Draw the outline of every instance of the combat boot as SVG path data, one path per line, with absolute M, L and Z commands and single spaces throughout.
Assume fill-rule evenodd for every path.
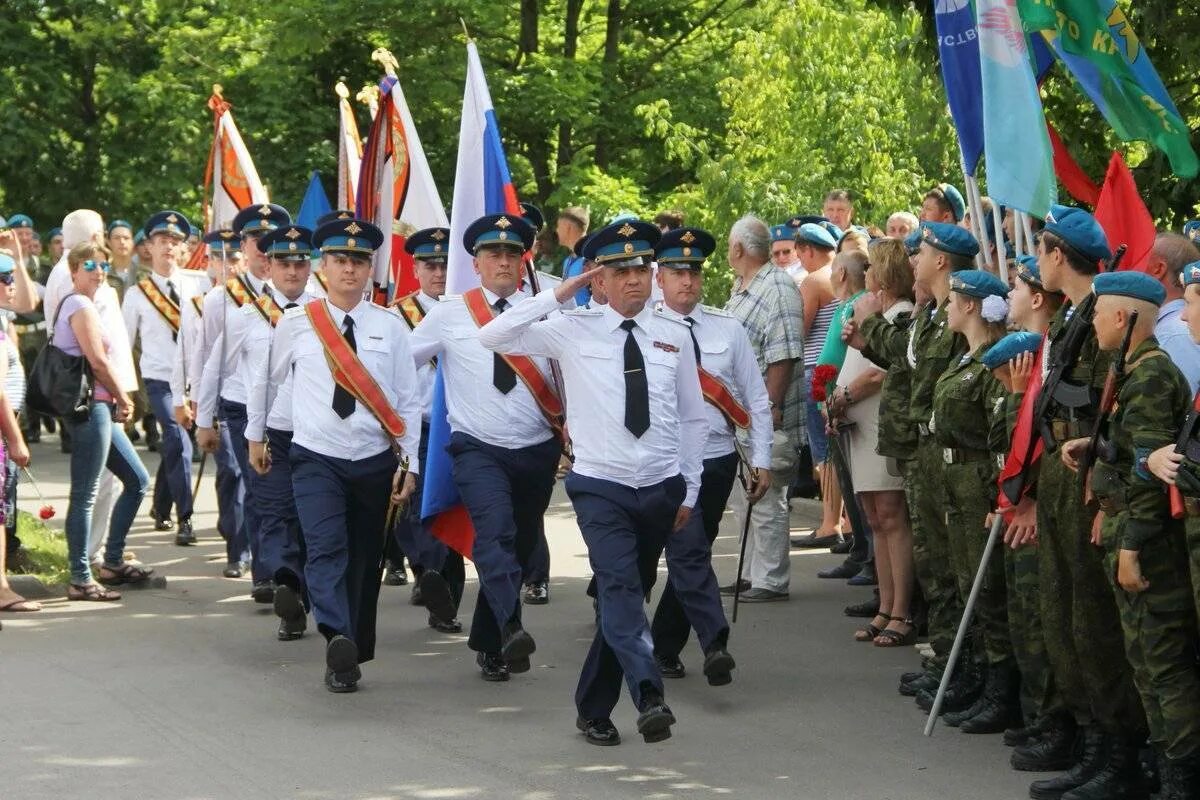
M 1030 789 L 1030 797 L 1034 800 L 1058 800 L 1067 792 L 1081 786 L 1099 773 L 1105 764 L 1108 747 L 1107 737 L 1095 725 L 1083 729 L 1080 757 L 1067 772 L 1054 778 L 1032 782 Z
M 1016 724 L 1003 732 L 1003 742 L 1006 746 L 1013 747 L 1027 745 L 1031 743 L 1041 736 L 1043 730 L 1043 726 L 1040 720 L 1030 725 L 1022 725 L 1018 728 Z
M 1019 701 L 1019 676 L 1013 662 L 1009 660 L 1000 664 L 989 667 L 987 688 L 983 696 L 982 707 L 978 712 L 962 722 L 960 728 L 963 733 L 972 734 L 988 734 L 1001 733 L 1010 725 L 1021 720 Z
M 919 692 L 924 691 L 936 692 L 940 681 L 940 676 L 930 673 L 924 673 L 915 679 L 910 681 L 901 681 L 898 687 L 898 692 L 904 696 L 915 697 Z
M 941 713 L 965 710 L 973 704 L 982 690 L 982 676 L 977 664 L 968 661 L 961 672 L 952 677 L 950 684 L 943 699 Z M 920 691 L 916 696 L 916 705 L 924 711 L 929 712 L 932 708 L 936 695 L 936 687 L 929 691 Z
M 1063 794 L 1061 800 L 1135 800 L 1148 796 L 1138 756 L 1139 748 L 1137 743 L 1126 736 L 1109 736 L 1108 758 L 1102 769 L 1084 784 Z
M 1159 793 L 1153 796 L 1152 800 L 1200 800 L 1200 764 L 1195 756 L 1185 759 L 1169 759 L 1164 756 L 1159 758 L 1159 769 L 1161 784 Z
M 1041 729 L 1038 737 L 1023 745 L 1015 747 L 1010 760 L 1012 768 L 1019 771 L 1046 772 L 1070 769 L 1076 762 L 1074 747 L 1077 732 L 1073 719 L 1066 715 L 1058 714 L 1039 723 Z

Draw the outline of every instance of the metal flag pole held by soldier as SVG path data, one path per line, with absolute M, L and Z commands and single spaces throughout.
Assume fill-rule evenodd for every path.
M 734 443 L 739 462 L 738 467 L 738 479 L 748 499 L 740 540 L 736 577 L 734 584 L 731 617 L 731 624 L 737 623 L 741 584 L 743 577 L 748 536 L 752 513 L 756 501 L 749 499 L 751 492 L 752 485 L 749 478 L 753 473 L 750 460 L 741 442 L 735 438 Z

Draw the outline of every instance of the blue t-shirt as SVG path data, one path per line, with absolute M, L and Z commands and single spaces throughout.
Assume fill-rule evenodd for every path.
M 1200 385 L 1200 346 L 1192 340 L 1187 324 L 1181 318 L 1185 300 L 1177 299 L 1162 305 L 1157 319 L 1154 335 L 1163 350 L 1188 381 L 1191 390 L 1194 395 Z

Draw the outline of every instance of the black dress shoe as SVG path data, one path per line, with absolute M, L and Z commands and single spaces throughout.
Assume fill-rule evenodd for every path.
M 415 580 L 414 582 L 409 601 L 410 605 L 417 606 L 424 606 L 424 601 L 419 579 Z
M 732 682 L 732 670 L 736 665 L 734 660 L 727 650 L 719 646 L 714 646 L 706 655 L 703 667 L 703 671 L 710 686 L 724 686 Z
M 818 571 L 817 577 L 824 579 L 838 579 L 845 580 L 853 577 L 859 574 L 861 565 L 849 559 L 847 559 L 840 565 Z
M 833 554 L 837 554 L 846 555 L 852 550 L 852 538 L 839 534 L 839 540 L 830 546 L 830 552 Z
M 277 631 L 277 640 L 282 641 L 294 641 L 302 638 L 306 629 L 306 618 L 302 617 L 298 620 L 280 619 Z
M 456 618 L 446 621 L 440 620 L 430 613 L 427 620 L 429 627 L 442 633 L 453 634 L 461 633 L 463 630 L 463 624 Z
M 536 645 L 532 636 L 524 630 L 520 623 L 514 620 L 508 623 L 505 627 L 500 655 L 511 667 L 511 663 L 522 658 L 527 659 L 536 651 Z
M 837 544 L 842 535 L 838 533 L 834 533 L 818 536 L 815 531 L 807 536 L 799 537 L 792 537 L 790 543 L 792 548 L 803 549 L 820 549 L 832 547 L 833 545 Z
M 642 709 L 637 720 L 637 729 L 646 743 L 653 743 L 667 740 L 671 735 L 670 727 L 676 723 L 676 719 L 662 697 L 656 693 L 643 693 Z
M 588 720 L 578 717 L 575 725 L 584 735 L 586 741 L 590 744 L 598 746 L 612 746 L 619 745 L 621 740 L 619 733 L 609 718 L 602 719 Z
M 444 623 L 448 623 L 455 619 L 457 611 L 449 586 L 445 579 L 438 571 L 428 570 L 422 574 L 418 582 L 422 602 L 429 612 L 431 617 L 435 618 Z
M 661 674 L 664 679 L 680 679 L 684 677 L 686 673 L 684 665 L 677 656 L 668 656 L 656 655 L 655 660 Z
M 252 585 L 252 590 L 250 594 L 254 602 L 262 604 L 272 603 L 274 599 L 276 587 L 273 581 L 269 580 L 263 580 L 259 581 L 254 581 Z
M 171 520 L 166 518 L 156 518 L 154 524 L 154 530 L 161 532 L 174 530 L 175 525 Z
M 273 608 L 275 615 L 281 619 L 277 634 L 279 641 L 289 641 L 301 638 L 306 630 L 306 613 L 298 592 L 290 586 L 281 583 L 275 590 L 273 600 Z
M 180 521 L 175 538 L 175 544 L 178 546 L 187 546 L 194 545 L 197 539 L 194 533 L 191 520 Z
M 407 575 L 403 567 L 396 567 L 389 564 L 385 569 L 383 580 L 383 585 L 394 586 L 400 586 L 407 585 L 408 581 Z
M 878 614 L 879 610 L 879 602 L 877 597 L 862 603 L 850 605 L 844 608 L 844 614 L 849 617 L 858 618 L 872 618 Z
M 354 641 L 343 635 L 335 635 L 328 643 L 326 649 L 326 664 L 325 683 L 330 692 L 343 693 L 356 691 L 358 682 L 361 678 L 361 671 L 358 665 L 358 650 Z
M 541 582 L 533 582 L 525 585 L 523 595 L 523 600 L 525 604 L 532 605 L 543 605 L 549 602 L 548 582 Z
M 732 596 L 734 593 L 734 584 L 719 587 L 719 594 L 727 596 Z M 740 582 L 740 592 L 747 592 L 752 586 L 751 581 L 744 579 Z
M 477 658 L 477 663 L 480 668 L 482 680 L 490 682 L 504 682 L 510 679 L 509 669 L 504 660 L 497 654 L 478 653 Z
M 227 564 L 223 571 L 223 577 L 232 579 L 243 578 L 249 566 L 244 562 L 240 561 L 236 561 Z
M 505 662 L 510 674 L 522 674 L 530 671 L 531 667 L 531 660 L 527 657 L 517 658 Z

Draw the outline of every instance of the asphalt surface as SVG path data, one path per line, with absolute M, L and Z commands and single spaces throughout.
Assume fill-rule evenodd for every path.
M 128 591 L 118 604 L 72 603 L 54 598 L 40 614 L 0 614 L 0 800 L 82 797 L 159 798 L 163 800 L 481 798 L 556 800 L 568 798 L 822 798 L 882 800 L 1024 798 L 1031 775 L 1012 772 L 999 736 L 972 737 L 941 726 L 930 740 L 921 735 L 924 716 L 895 690 L 897 675 L 919 663 L 914 649 L 882 650 L 851 640 L 857 621 L 842 616 L 843 605 L 865 599 L 868 591 L 814 578 L 817 569 L 837 563 L 841 556 L 794 551 L 791 601 L 743 607 L 729 645 L 739 664 L 732 686 L 709 688 L 700 673 L 701 652 L 694 644 L 683 656 L 690 675 L 667 684 L 667 699 L 678 719 L 671 740 L 649 746 L 635 733 L 635 710 L 626 695 L 613 717 L 625 740 L 618 748 L 589 747 L 574 728 L 573 690 L 593 630 L 591 601 L 583 595 L 590 569 L 569 503 L 559 487 L 547 516 L 553 575 L 550 605 L 527 608 L 524 622 L 539 644 L 531 671 L 500 685 L 481 681 L 464 636 L 445 636 L 425 627 L 425 611 L 408 605 L 409 587 L 382 587 L 377 659 L 366 665 L 359 693 L 333 696 L 323 688 L 323 644 L 314 627 L 300 642 L 276 642 L 274 615 L 248 598 L 249 580 L 224 580 L 211 481 L 206 479 L 197 510 L 198 547 L 176 548 L 170 534 L 156 533 L 145 513 L 140 514 L 129 547 L 168 580 L 165 588 Z M 34 446 L 35 470 L 61 524 L 66 510 L 66 463 L 53 436 Z M 736 572 L 736 532 L 728 515 L 714 562 L 723 584 Z M 814 519 L 813 506 L 796 504 L 793 532 L 806 532 Z M 470 574 L 463 616 L 468 620 L 477 588 Z M 36 513 L 38 500 L 26 490 L 21 506 Z M 145 454 L 153 476 L 156 456 Z

